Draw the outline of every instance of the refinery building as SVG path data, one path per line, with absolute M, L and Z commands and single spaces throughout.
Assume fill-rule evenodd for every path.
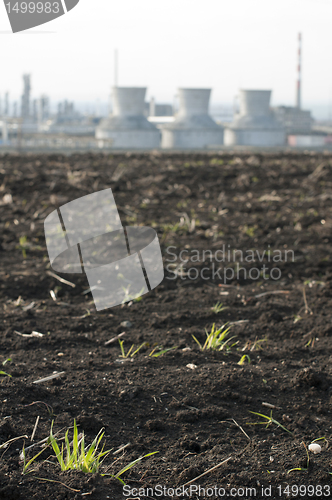
M 320 127 L 315 124 L 310 111 L 302 109 L 301 52 L 301 35 L 299 35 L 296 93 L 295 106 L 271 106 L 272 89 L 235 89 L 236 104 L 231 121 L 220 120 L 211 113 L 210 100 L 214 89 L 208 88 L 181 88 L 177 89 L 178 109 L 167 103 L 159 103 L 153 98 L 146 103 L 147 87 L 129 87 L 114 85 L 111 91 L 112 104 L 108 116 L 104 117 L 91 113 L 82 113 L 77 110 L 74 103 L 66 100 L 57 104 L 56 111 L 51 111 L 50 100 L 47 95 L 42 95 L 38 98 L 32 98 L 31 76 L 27 74 L 23 75 L 23 91 L 20 102 L 10 103 L 8 91 L 0 102 L 0 148 L 22 150 L 122 150 L 126 149 L 137 150 L 218 150 L 248 147 L 259 148 L 304 148 L 308 147 L 327 148 L 332 144 L 332 127 Z

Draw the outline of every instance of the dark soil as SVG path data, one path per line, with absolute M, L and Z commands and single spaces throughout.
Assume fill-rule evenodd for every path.
M 99 470 L 113 475 L 136 458 L 158 450 L 157 455 L 144 459 L 122 476 L 128 487 L 146 489 L 126 494 L 129 498 L 171 498 L 173 491 L 145 490 L 154 487 L 178 488 L 191 481 L 198 488 L 223 488 L 231 498 L 251 498 L 249 488 L 256 488 L 256 498 L 330 498 L 332 489 L 331 414 L 332 388 L 332 282 L 331 255 L 332 201 L 332 155 L 311 153 L 303 154 L 195 154 L 49 155 L 7 155 L 0 158 L 1 361 L 12 358 L 2 369 L 12 377 L 0 376 L 0 443 L 26 435 L 0 450 L 0 500 L 124 499 L 121 482 L 111 477 L 72 471 L 62 473 L 51 449 L 47 448 L 30 467 L 31 473 L 23 475 L 22 448 L 41 441 L 49 435 L 52 419 L 61 439 L 75 419 L 89 444 L 103 427 L 106 449 L 112 449 Z M 60 275 L 76 286 L 67 285 L 51 276 L 42 223 L 51 211 L 69 201 L 111 186 L 124 225 L 152 225 L 158 232 L 165 264 L 165 280 L 141 300 L 96 313 L 86 278 L 78 275 Z M 230 323 L 230 336 L 236 336 L 223 351 L 200 350 L 192 335 L 202 343 L 215 322 L 217 327 Z M 105 346 L 106 341 L 125 331 L 124 350 L 146 343 L 133 358 L 122 359 L 118 340 Z M 242 250 L 243 259 L 219 262 L 221 249 Z M 310 453 L 308 469 L 306 449 L 313 440 L 324 437 L 321 454 Z M 269 416 L 282 425 L 247 425 L 264 421 L 256 412 Z M 37 385 L 33 382 L 56 372 L 65 372 L 61 377 Z M 177 346 L 160 357 L 148 356 L 155 347 L 167 349 Z M 245 261 L 248 250 L 260 251 L 254 262 Z M 28 460 L 43 448 L 38 444 L 26 452 Z M 218 301 L 228 307 L 217 314 L 211 309 Z M 191 491 L 191 498 L 203 498 L 203 492 Z M 37 416 L 40 420 L 32 443 L 31 438 Z M 223 498 L 207 489 L 205 497 Z M 180 252 L 186 250 L 181 256 L 190 260 L 181 267 Z M 178 490 L 173 498 L 189 498 Z M 248 355 L 243 365 L 238 364 L 244 353 Z M 44 335 L 26 337 L 34 331 Z M 112 453 L 129 443 L 121 453 Z M 237 263 L 242 269 L 237 278 Z

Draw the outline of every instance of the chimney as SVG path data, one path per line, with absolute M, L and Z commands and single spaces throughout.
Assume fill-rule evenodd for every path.
M 296 107 L 301 110 L 301 66 L 302 52 L 301 54 L 302 46 L 302 36 L 300 32 L 298 35 L 298 58 L 297 73 L 298 77 L 297 80 L 296 101 Z
M 251 116 L 255 117 L 262 116 L 269 116 L 270 112 L 270 108 L 271 90 L 240 90 L 239 98 L 240 100 L 240 116 Z
M 112 90 L 113 104 L 113 115 L 122 117 L 129 116 L 144 116 L 144 106 L 145 100 L 146 88 L 142 87 L 118 87 L 114 86 Z
M 193 116 L 208 115 L 209 101 L 210 99 L 211 89 L 187 89 L 182 88 L 178 89 L 179 95 L 180 107 L 179 111 L 178 116 L 188 118 Z

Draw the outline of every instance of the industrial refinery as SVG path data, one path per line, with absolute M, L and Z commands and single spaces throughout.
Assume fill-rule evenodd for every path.
M 168 103 L 159 103 L 153 98 L 146 102 L 147 87 L 126 87 L 117 85 L 117 75 L 111 91 L 111 103 L 108 116 L 103 116 L 98 111 L 83 113 L 75 108 L 75 103 L 67 100 L 57 103 L 56 108 L 51 110 L 51 100 L 45 93 L 37 98 L 32 98 L 31 74 L 23 74 L 23 90 L 20 102 L 10 102 L 8 91 L 0 100 L 0 150 L 125 150 L 149 150 L 153 149 L 174 150 L 231 149 L 245 147 L 268 148 L 328 148 L 332 143 L 332 128 L 319 126 L 314 120 L 310 110 L 302 110 L 302 81 L 301 76 L 302 38 L 300 33 L 298 39 L 298 50 L 296 95 L 294 107 L 282 105 L 271 107 L 272 89 L 234 89 L 234 103 L 231 115 L 226 120 L 213 114 L 210 109 L 210 100 L 214 89 L 208 88 L 180 88 L 176 89 L 177 107 Z
M 112 96 L 113 110 L 109 117 L 102 121 L 96 129 L 96 138 L 101 149 L 105 146 L 105 141 L 110 141 L 110 145 L 115 148 L 120 149 L 126 148 L 133 149 L 152 149 L 160 147 L 160 133 L 156 126 L 148 121 L 144 114 L 146 88 L 135 88 L 113 87 L 112 92 Z
M 167 149 L 191 149 L 206 148 L 210 145 L 214 145 L 219 146 L 223 145 L 223 126 L 216 123 L 209 115 L 209 104 L 211 89 L 179 89 L 178 91 L 180 106 L 179 111 L 174 119 L 174 121 L 161 127 L 162 135 L 161 147 Z
M 225 129 L 225 145 L 233 146 L 237 145 L 246 146 L 263 146 L 261 147 L 281 146 L 285 145 L 285 128 L 283 122 L 279 121 L 270 106 L 271 90 L 240 90 L 239 99 L 239 104 L 240 108 L 239 113 L 235 114 L 233 122 Z

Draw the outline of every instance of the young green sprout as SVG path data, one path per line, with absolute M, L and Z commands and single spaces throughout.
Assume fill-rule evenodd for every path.
M 249 356 L 245 354 L 245 355 L 242 356 L 240 360 L 237 364 L 239 365 L 243 365 L 245 362 L 247 358 L 248 365 L 249 363 L 250 365 L 251 360 Z
M 227 307 L 222 305 L 224 304 L 220 302 L 218 302 L 210 309 L 216 314 L 217 314 L 221 312 L 226 309 L 227 309 Z
M 137 464 L 138 463 L 144 459 L 157 453 L 159 453 L 157 450 L 156 452 L 152 452 L 140 457 L 137 459 L 133 461 L 123 468 L 116 474 L 115 475 L 107 474 L 100 474 L 103 476 L 109 476 L 117 479 L 123 484 L 121 485 L 126 485 L 126 484 L 120 476 L 122 475 Z
M 104 444 L 100 452 L 98 449 L 104 435 L 103 429 L 101 429 L 91 444 L 85 447 L 85 439 L 84 432 L 79 435 L 77 425 L 74 419 L 74 429 L 72 442 L 70 443 L 68 435 L 70 430 L 68 429 L 65 435 L 65 447 L 62 443 L 61 450 L 53 432 L 53 427 L 54 421 L 52 421 L 50 435 L 47 441 L 46 448 L 44 448 L 27 462 L 24 446 L 22 452 L 24 464 L 23 469 L 23 475 L 33 471 L 28 469 L 34 461 L 43 453 L 47 447 L 52 446 L 52 447 L 62 471 L 75 470 L 93 474 L 100 473 L 101 466 L 104 460 L 111 450 L 104 451 Z M 139 462 L 145 458 L 154 455 L 157 451 L 145 455 L 133 461 L 123 468 L 115 475 L 105 473 L 100 475 L 113 477 L 117 479 L 125 486 L 125 482 L 120 477 Z
M 264 343 L 262 342 L 268 342 L 268 340 L 267 338 L 259 339 L 256 337 L 254 341 L 248 340 L 245 345 L 242 349 L 242 351 L 250 350 L 251 352 L 257 350 L 263 350 L 262 344 Z
M 85 447 L 85 442 L 84 431 L 79 437 L 76 421 L 74 419 L 74 430 L 73 434 L 72 447 L 69 441 L 69 431 L 68 429 L 65 435 L 65 450 L 62 443 L 61 451 L 52 430 L 54 421 L 52 422 L 49 440 L 60 466 L 62 471 L 73 469 L 79 470 L 85 473 L 97 473 L 104 458 L 111 450 L 104 451 L 104 444 L 100 452 L 98 452 L 98 448 L 104 435 L 103 429 L 100 430 L 90 446 Z
M 6 376 L 11 377 L 11 375 L 3 371 L 0 371 L 0 376 Z M 4 367 L 6 364 L 6 363 L 11 361 L 11 358 L 9 358 L 5 360 L 2 364 Z
M 22 251 L 22 255 L 25 260 L 27 256 L 26 250 L 30 247 L 29 246 L 28 240 L 26 235 L 19 237 L 19 245 L 16 246 L 16 248 Z
M 149 353 L 149 357 L 157 357 L 162 356 L 166 353 L 172 350 L 177 349 L 177 346 L 174 346 L 170 348 L 163 349 L 162 346 L 158 346 L 157 344 L 157 346 L 153 348 L 151 352 Z M 158 348 L 158 352 L 157 350 Z
M 84 433 L 78 435 L 78 429 L 75 419 L 74 422 L 74 430 L 72 443 L 69 442 L 69 428 L 65 435 L 65 448 L 63 443 L 60 450 L 59 445 L 53 433 L 53 427 L 54 421 L 52 421 L 50 435 L 47 442 L 47 446 L 51 445 L 56 455 L 57 460 L 60 465 L 62 471 L 75 470 L 79 470 L 85 473 L 97 473 L 103 460 L 111 450 L 104 451 L 104 444 L 102 450 L 98 453 L 98 447 L 104 435 L 103 429 L 101 429 L 90 446 L 85 446 L 85 440 Z M 27 462 L 26 457 L 25 449 L 24 446 L 22 452 L 24 464 L 23 469 L 23 474 L 33 471 L 27 471 L 32 464 L 41 454 L 46 449 L 44 448 Z
M 193 334 L 192 336 L 196 342 L 199 346 L 201 350 L 207 350 L 209 349 L 222 351 L 223 350 L 229 351 L 233 346 L 237 344 L 236 342 L 229 346 L 230 341 L 235 338 L 234 336 L 227 338 L 231 327 L 225 328 L 227 323 L 218 329 L 215 328 L 215 322 L 212 327 L 210 333 L 205 328 L 206 335 L 206 339 L 204 344 L 202 345 Z
M 33 472 L 35 470 L 28 470 L 29 468 L 32 464 L 45 450 L 45 448 L 44 448 L 28 461 L 26 459 L 26 455 L 25 448 L 24 445 L 22 450 L 23 462 L 23 469 L 22 474 L 25 475 L 25 474 Z
M 288 474 L 293 471 L 307 472 L 306 471 L 308 470 L 310 462 L 309 453 L 307 448 L 304 442 L 302 442 L 303 445 L 305 449 L 307 457 L 307 460 L 306 467 L 299 467 L 293 468 L 287 471 L 287 475 Z
M 145 342 L 140 345 L 136 350 L 134 350 L 135 346 L 133 343 L 131 347 L 130 347 L 127 353 L 125 353 L 124 346 L 123 348 L 124 340 L 119 339 L 120 349 L 121 349 L 121 353 L 120 357 L 125 358 L 133 357 L 139 352 L 142 347 L 146 345 L 146 343 Z
M 266 425 L 266 428 L 268 428 L 271 423 L 275 424 L 281 428 L 285 431 L 291 434 L 293 433 L 287 429 L 281 424 L 272 417 L 272 409 L 269 417 L 263 414 L 255 412 L 250 411 L 250 413 L 257 415 L 267 420 L 262 422 L 249 423 L 246 425 Z
M 65 448 L 63 443 L 60 450 L 59 445 L 53 433 L 53 427 L 54 421 L 52 421 L 50 435 L 47 442 L 48 446 L 51 445 L 56 455 L 57 460 L 60 465 L 62 471 L 75 470 L 79 470 L 85 473 L 97 473 L 104 458 L 111 450 L 104 451 L 104 444 L 102 450 L 98 452 L 98 447 L 104 435 L 103 429 L 101 429 L 90 446 L 85 446 L 85 440 L 84 433 L 79 435 L 76 420 L 74 420 L 74 430 L 72 443 L 70 443 L 68 435 L 70 430 L 68 429 L 65 435 Z M 23 448 L 22 452 L 24 463 L 23 474 L 27 473 L 30 466 L 44 450 L 42 450 L 27 462 L 26 459 L 25 449 Z
M 144 288 L 143 288 L 137 293 L 130 294 L 130 285 L 129 285 L 125 288 L 126 287 L 122 287 L 123 290 L 125 294 L 125 296 L 122 302 L 124 304 L 129 301 L 138 302 L 142 300 L 142 295 L 144 292 Z

